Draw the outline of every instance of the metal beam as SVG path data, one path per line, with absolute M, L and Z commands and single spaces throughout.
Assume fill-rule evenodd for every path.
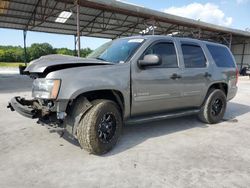
M 241 61 L 240 68 L 240 72 L 242 70 L 244 58 L 245 52 L 245 47 L 246 43 L 243 44 L 243 49 Z
M 47 21 L 47 19 L 51 17 L 56 15 L 62 11 L 60 11 L 54 12 L 54 8 L 57 6 L 58 2 L 56 2 L 53 7 L 52 11 L 48 13 L 49 14 L 45 16 L 44 14 L 42 20 L 40 23 L 36 24 L 35 25 L 35 21 L 34 19 L 34 23 L 32 27 L 31 26 L 31 30 L 35 27 L 36 27 L 42 24 L 46 21 Z
M 102 10 L 106 12 L 112 12 L 120 15 L 127 16 L 131 16 L 138 17 L 146 19 L 154 19 L 158 22 L 166 23 L 170 23 L 178 25 L 182 25 L 190 28 L 195 27 L 200 27 L 203 31 L 209 31 L 214 32 L 218 31 L 226 33 L 231 33 L 235 36 L 241 36 L 250 37 L 249 32 L 246 32 L 222 27 L 193 20 L 181 18 L 173 16 L 169 16 L 160 12 L 154 11 L 139 7 L 128 6 L 118 2 L 111 4 L 107 1 L 101 0 L 103 1 L 95 0 L 82 0 L 78 2 L 84 8 L 82 9 L 81 16 L 86 12 L 89 12 L 84 10 Z M 67 5 L 73 4 L 75 2 L 72 0 L 43 0 L 44 3 L 38 5 L 38 9 L 37 13 L 41 10 L 43 15 L 46 12 L 47 15 L 49 11 L 50 9 L 54 9 L 55 12 L 58 7 L 54 7 L 48 3 L 48 7 L 46 2 L 50 2 L 52 3 L 56 2 L 63 3 Z M 33 1 L 23 0 L 22 1 L 16 0 L 1 0 L 4 1 L 9 2 L 14 5 L 16 5 L 12 7 L 24 7 L 21 5 L 29 5 L 31 10 L 23 10 L 27 13 L 32 11 L 35 7 L 37 1 Z M 28 19 L 25 22 L 21 28 L 25 28 L 25 24 L 27 23 Z M 42 20 L 48 21 L 44 16 Z M 124 20 L 124 16 L 118 19 Z M 6 17 L 3 14 L 2 17 Z M 58 33 L 62 33 L 59 30 Z M 75 31 L 74 27 L 72 30 Z M 88 21 L 90 20 L 92 19 L 88 19 Z M 38 13 L 37 17 L 38 19 Z M 113 16 L 116 17 L 116 15 Z M 92 15 L 95 16 L 97 15 Z
M 41 27 L 50 29 L 51 28 L 57 29 L 60 30 L 72 31 L 73 33 L 73 28 L 75 28 L 75 24 L 70 24 L 68 23 L 64 25 L 69 26 L 71 27 L 72 25 L 72 29 L 67 28 L 57 27 L 58 26 L 63 26 L 60 24 L 58 24 L 54 22 L 48 21 L 45 22 L 48 23 L 52 25 L 53 23 L 53 27 L 49 26 L 44 26 L 36 25 L 38 26 L 31 28 L 33 29 L 29 28 L 29 30 L 34 30 L 34 28 L 39 28 Z M 102 30 L 102 34 L 105 31 L 111 30 L 112 31 L 122 32 L 124 30 L 116 30 L 119 29 L 122 27 L 125 27 L 136 24 L 134 23 L 132 24 L 121 26 L 116 26 L 108 29 Z M 18 19 L 21 21 L 25 21 L 27 17 L 25 16 L 19 16 L 9 15 L 5 15 L 9 18 L 13 18 Z M 9 21 L 5 21 L 1 20 L 0 22 L 7 23 L 15 24 L 20 25 L 18 22 L 18 24 L 14 22 Z M 96 29 L 101 29 L 98 27 L 94 27 L 94 26 L 91 28 Z M 94 33 L 98 33 L 99 31 L 98 32 L 94 32 Z M 88 32 L 89 34 L 89 31 L 85 31 Z M 76 23 L 76 18 L 75 21 Z
M 115 13 L 112 14 L 114 14 L 114 18 L 112 18 L 118 22 L 120 21 L 125 22 L 125 21 L 130 23 L 134 23 L 134 22 L 129 20 L 125 18 L 126 19 L 117 18 Z M 52 7 L 54 8 L 47 7 L 48 12 L 51 12 L 53 10 L 57 12 L 55 13 L 58 13 L 62 11 L 62 10 L 55 7 L 56 8 Z M 97 15 L 86 13 L 80 12 L 81 17 L 82 16 L 87 16 L 94 17 Z M 7 9 L 10 11 L 13 11 L 20 12 L 22 15 L 23 11 L 18 9 L 12 8 Z M 68 8 L 64 8 L 64 10 L 68 10 L 75 7 L 73 6 L 69 6 Z M 40 17 L 44 16 L 38 12 L 37 13 L 36 11 L 36 15 Z M 94 21 L 97 23 L 101 24 L 103 23 L 96 20 Z M 122 24 L 109 24 L 115 26 L 121 25 Z M 32 14 L 32 11 L 26 11 L 24 12 Z M 80 21 L 84 21 L 88 23 L 89 23 L 89 21 L 80 19 Z M 21 7 L 23 4 L 15 2 L 15 3 L 20 4 Z M 35 5 L 29 4 L 26 5 L 34 6 Z M 37 9 L 38 8 L 43 8 L 38 5 Z M 6 10 L 4 9 L 0 7 L 1 10 Z M 39 19 L 39 21 L 41 21 L 44 19 Z M 70 18 L 69 18 L 69 20 L 74 20 Z M 127 17 L 129 16 L 125 15 L 123 15 Z M 107 13 L 111 13 L 113 12 L 109 12 Z M 107 18 L 109 17 L 105 18 L 105 19 L 109 19 Z M 53 15 L 50 16 L 53 17 Z
M 198 35 L 199 40 L 201 37 L 201 28 L 199 28 Z
M 76 35 L 74 35 L 74 56 L 77 56 L 77 51 L 76 47 L 77 43 Z
M 83 27 L 80 31 L 81 32 L 91 24 L 94 23 L 97 18 L 102 14 L 103 14 L 103 11 L 99 12 L 99 14 L 95 16 L 92 20 L 88 22 L 88 24 Z M 78 5 L 79 7 L 79 4 Z
M 27 30 L 31 21 L 32 21 L 32 18 L 35 18 L 36 13 L 37 9 L 38 6 L 41 1 L 42 0 L 38 0 L 35 6 L 29 19 L 25 27 L 25 30 Z
M 77 21 L 77 42 L 78 50 L 77 48 L 78 52 L 78 57 L 80 57 L 80 51 L 81 47 L 80 40 L 80 23 L 79 18 L 80 20 L 79 16 L 80 18 L 80 11 L 79 0 L 76 0 L 76 5 L 77 15 L 77 19 L 76 17 Z
M 40 26 L 35 28 L 31 31 L 42 32 L 44 32 L 57 34 L 58 32 L 56 31 L 61 30 L 62 30 L 62 28 L 55 27 L 51 27 L 47 26 L 46 27 Z M 100 36 L 98 35 L 94 36 L 89 35 L 89 36 L 99 38 L 104 38 L 111 39 L 115 37 L 117 35 L 105 32 L 100 33 L 106 36 Z M 74 30 L 68 29 L 63 29 L 64 30 L 63 34 L 68 35 L 73 35 L 77 33 L 72 31 Z M 11 24 L 17 24 L 12 22 L 7 21 L 4 21 L 4 23 Z M 54 31 L 43 31 L 43 29 L 50 29 Z M 18 29 L 22 30 L 22 25 L 18 25 L 21 27 L 19 28 Z M 3 28 L 7 28 L 12 29 L 11 27 L 1 27 Z M 115 31 L 120 32 L 122 31 L 115 30 Z M 75 27 L 77 26 L 75 25 L 74 25 Z M 84 33 L 83 35 L 85 35 Z M 67 32 L 68 31 L 70 32 Z
M 229 48 L 231 51 L 232 41 L 232 33 L 230 33 L 229 40 Z
M 96 32 L 89 32 L 86 34 L 84 35 L 96 34 L 100 33 L 104 33 L 105 31 L 109 31 L 110 30 L 120 32 L 124 32 L 124 30 L 115 30 L 120 28 L 123 27 L 132 27 L 130 26 L 134 27 L 135 25 L 136 24 L 138 23 L 133 23 L 134 24 L 123 25 L 119 26 L 106 29 L 102 29 Z
M 25 66 L 27 66 L 27 55 L 26 42 L 27 31 L 25 30 L 23 30 L 23 34 L 24 48 L 24 58 Z
M 120 37 L 131 29 L 134 28 L 136 28 L 139 23 L 139 18 L 137 18 L 137 23 L 133 24 L 129 27 L 128 26 L 128 30 L 127 28 L 126 30 L 122 32 L 117 35 L 116 35 L 115 39 L 116 38 Z M 146 20 L 141 21 L 143 22 Z

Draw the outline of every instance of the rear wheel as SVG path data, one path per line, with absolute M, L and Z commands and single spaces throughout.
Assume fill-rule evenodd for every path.
M 218 89 L 214 89 L 209 91 L 207 96 L 206 100 L 203 105 L 198 116 L 201 121 L 206 123 L 213 124 L 217 123 L 222 120 L 223 117 L 226 109 L 227 102 L 225 93 L 222 90 Z
M 119 107 L 113 101 L 107 100 L 97 100 L 92 102 L 93 106 L 84 116 L 79 123 L 77 131 L 77 137 L 81 147 L 90 153 L 100 155 L 105 153 L 112 149 L 115 145 L 121 133 L 122 127 L 122 122 L 121 113 Z

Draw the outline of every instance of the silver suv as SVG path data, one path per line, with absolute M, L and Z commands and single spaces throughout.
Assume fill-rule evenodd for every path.
M 62 128 L 77 138 L 82 148 L 91 153 L 99 155 L 107 152 L 116 144 L 124 123 L 138 123 L 193 114 L 197 114 L 200 120 L 206 123 L 218 123 L 223 118 L 227 103 L 231 99 L 236 95 L 238 74 L 235 61 L 229 49 L 223 45 L 194 39 L 159 36 L 138 36 L 114 40 L 101 46 L 86 58 L 57 55 L 44 56 L 30 63 L 24 72 L 34 79 L 32 93 L 34 99 L 29 100 L 19 97 L 12 98 L 8 107 L 29 118 L 40 118 L 38 122 Z

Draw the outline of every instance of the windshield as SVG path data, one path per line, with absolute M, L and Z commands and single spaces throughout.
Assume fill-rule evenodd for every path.
M 86 57 L 90 58 L 94 58 L 109 62 L 116 63 L 123 63 L 127 61 L 135 52 L 137 50 L 144 40 L 145 39 L 141 39 L 137 38 L 138 39 L 120 39 L 108 42 L 104 44 L 95 50 L 90 54 Z

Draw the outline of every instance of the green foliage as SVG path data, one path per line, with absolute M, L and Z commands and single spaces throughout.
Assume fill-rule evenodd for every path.
M 19 46 L 15 47 L 9 46 L 0 46 L 0 61 L 5 62 L 19 62 L 23 61 L 23 49 Z
M 74 55 L 74 51 L 66 48 L 60 48 L 56 49 L 56 54 L 69 55 L 73 56 Z
M 73 56 L 77 54 L 77 52 L 76 52 L 73 50 L 72 50 L 65 48 L 59 48 L 57 49 L 56 50 L 56 54 L 70 55 Z M 93 51 L 89 48 L 85 48 L 80 50 L 80 55 L 81 57 L 85 57 L 91 53 Z
M 30 60 L 36 59 L 42 56 L 50 54 L 55 54 L 56 51 L 53 48 L 50 44 L 46 43 L 38 44 L 39 43 L 35 43 L 31 45 L 32 46 L 28 48 L 28 52 Z
M 80 51 L 80 55 L 81 57 L 85 57 L 91 53 L 93 51 L 89 48 L 84 48 L 86 49 L 81 49 Z
M 42 44 L 37 43 L 33 43 L 30 47 L 27 48 L 27 60 L 28 62 L 38 58 L 42 56 L 52 54 L 56 54 L 71 55 L 71 56 L 75 55 L 75 52 L 76 51 L 65 48 L 53 48 L 50 44 L 46 43 L 40 43 Z M 0 62 L 24 62 L 24 49 L 20 46 L 0 46 Z M 93 51 L 89 48 L 84 48 L 86 49 L 81 49 L 80 53 L 81 57 L 85 57 L 90 53 Z

